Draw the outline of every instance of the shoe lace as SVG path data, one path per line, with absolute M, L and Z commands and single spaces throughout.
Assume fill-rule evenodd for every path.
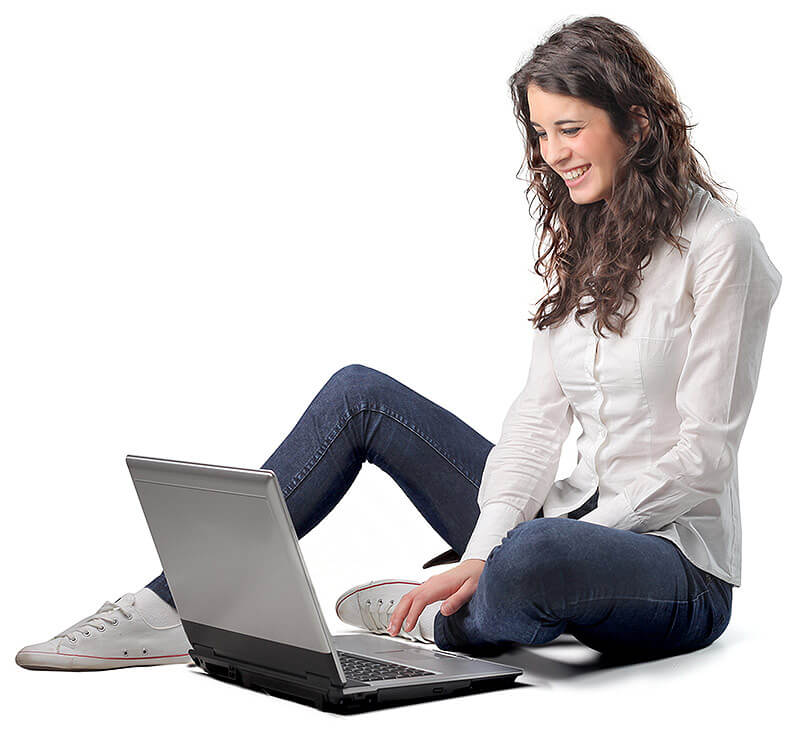
M 67 629 L 56 635 L 54 639 L 63 637 L 74 643 L 79 633 L 89 637 L 92 631 L 87 628 L 91 627 L 98 631 L 104 631 L 107 624 L 113 626 L 118 624 L 120 615 L 129 620 L 133 618 L 131 611 L 135 604 L 135 596 L 131 593 L 127 593 L 114 602 L 107 601 L 93 614 L 76 623 Z
M 369 630 L 382 632 L 388 632 L 389 622 L 396 606 L 395 600 L 391 599 L 384 602 L 382 598 L 376 599 L 366 599 L 364 608 L 362 606 L 362 616 Z

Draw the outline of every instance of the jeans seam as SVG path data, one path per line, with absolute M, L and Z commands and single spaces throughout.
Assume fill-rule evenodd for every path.
M 676 605 L 686 605 L 693 604 L 703 596 L 709 593 L 708 588 L 689 601 L 663 600 L 656 600 L 643 597 L 621 596 L 608 596 L 582 600 L 578 602 L 572 602 L 566 606 L 571 607 L 581 604 L 587 604 L 606 600 L 615 601 L 619 601 L 623 600 L 628 601 L 645 601 L 653 603 L 666 603 Z M 533 635 L 529 638 L 528 645 L 532 645 L 541 630 L 541 623 L 536 623 L 535 629 Z
M 408 429 L 421 439 L 444 459 L 469 482 L 478 489 L 479 484 L 474 480 L 450 458 L 427 437 L 414 426 L 409 423 L 404 417 L 386 408 L 364 405 L 352 413 L 349 411 L 340 417 L 333 429 L 336 433 L 319 448 L 310 461 L 306 463 L 299 473 L 302 474 L 295 485 L 284 490 L 284 496 L 287 500 L 297 489 L 313 469 L 322 459 L 328 450 L 344 429 L 349 422 L 360 414 L 367 411 L 376 412 L 392 419 Z
M 609 600 L 618 601 L 622 600 L 631 601 L 644 601 L 652 603 L 663 603 L 677 605 L 686 605 L 693 604 L 709 592 L 708 588 L 695 597 L 688 601 L 666 600 L 660 600 L 643 597 L 629 596 L 605 596 L 589 599 L 585 599 L 568 604 L 569 607 L 585 604 L 593 603 L 599 601 Z
M 533 646 L 535 641 L 539 634 L 542 628 L 541 622 L 537 622 L 534 629 L 533 633 L 529 638 L 527 645 L 529 646 Z

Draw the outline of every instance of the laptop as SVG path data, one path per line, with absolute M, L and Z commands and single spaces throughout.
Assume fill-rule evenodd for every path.
M 327 626 L 306 567 L 278 480 L 272 471 L 235 468 L 128 455 L 126 461 L 191 648 L 189 654 L 195 663 L 213 677 L 331 710 L 352 711 L 367 709 L 389 702 L 419 700 L 510 686 L 523 671 L 517 668 L 417 645 L 403 639 L 369 633 L 332 635 Z

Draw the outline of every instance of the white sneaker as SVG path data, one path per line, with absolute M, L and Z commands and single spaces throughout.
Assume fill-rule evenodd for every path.
M 389 579 L 371 582 L 351 588 L 340 596 L 336 603 L 336 614 L 344 622 L 353 626 L 365 629 L 376 634 L 389 634 L 388 629 L 389 621 L 399 599 L 405 594 L 420 584 L 416 582 Z M 440 604 L 427 606 L 413 628 L 408 633 L 402 626 L 397 635 L 410 640 L 430 643 L 434 642 L 432 635 L 432 620 Z
M 23 647 L 16 655 L 16 663 L 25 668 L 39 670 L 98 670 L 150 665 L 162 665 L 192 662 L 187 652 L 190 646 L 176 611 L 153 592 L 145 588 L 135 594 L 125 594 L 115 602 L 105 602 L 97 612 L 66 629 L 48 641 Z

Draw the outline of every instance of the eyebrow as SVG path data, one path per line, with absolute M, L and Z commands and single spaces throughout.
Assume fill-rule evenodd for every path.
M 569 123 L 581 123 L 586 121 L 578 120 L 569 120 L 563 119 L 561 120 L 555 121 L 554 125 L 559 125 Z M 542 125 L 535 122 L 536 121 L 531 121 L 531 124 L 536 126 L 543 127 Z

